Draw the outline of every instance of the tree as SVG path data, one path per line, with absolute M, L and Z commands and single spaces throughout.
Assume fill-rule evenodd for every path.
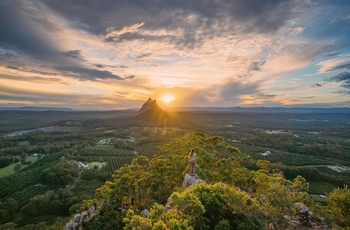
M 64 185 L 70 183 L 73 179 L 79 175 L 79 171 L 77 166 L 75 163 L 71 162 L 64 161 L 60 161 L 60 162 L 44 170 L 44 172 L 42 176 L 42 181 L 44 184 L 51 185 Z
M 333 215 L 341 226 L 350 226 L 350 218 L 349 220 L 350 212 L 350 190 L 349 188 L 346 184 L 342 189 L 338 188 L 332 191 L 331 193 L 327 194 L 328 211 Z
M 16 163 L 13 168 L 14 171 L 19 171 L 22 167 L 23 166 L 19 163 Z

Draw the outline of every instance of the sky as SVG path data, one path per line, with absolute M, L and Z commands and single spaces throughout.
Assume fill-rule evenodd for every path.
M 140 107 L 150 96 L 166 108 L 194 106 L 199 107 L 262 107 L 350 107 L 350 0 L 146 0 L 0 0 L 0 107 L 38 106 L 51 107 L 66 107 L 82 110 L 114 110 Z

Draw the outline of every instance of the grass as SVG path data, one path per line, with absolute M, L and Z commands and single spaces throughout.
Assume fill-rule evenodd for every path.
M 19 146 L 26 147 L 30 146 L 30 142 L 28 141 L 21 141 L 20 143 L 19 141 Z
M 13 174 L 14 173 L 13 166 L 14 168 L 14 164 L 11 164 L 5 167 L 0 169 L 0 178 L 8 176 Z
M 326 199 L 322 198 L 321 198 L 319 194 L 310 194 L 310 197 L 317 202 L 321 203 L 323 205 L 327 205 L 327 203 Z
M 96 162 L 89 162 L 88 164 L 92 170 L 95 166 L 99 167 L 97 168 L 100 169 L 104 166 L 107 165 L 107 162 L 98 162 L 94 161 Z
M 13 168 L 16 163 L 13 163 L 5 167 L 0 169 L 0 178 L 6 177 L 11 175 L 15 173 L 15 170 L 14 172 Z M 25 160 L 27 161 L 31 161 L 33 163 L 37 161 L 38 159 L 38 157 L 27 156 Z M 28 166 L 29 165 L 24 165 L 20 162 L 17 163 L 21 164 L 22 168 L 24 168 Z
M 112 139 L 110 138 L 105 138 L 107 139 L 103 139 L 98 142 L 97 145 L 109 145 L 111 143 Z

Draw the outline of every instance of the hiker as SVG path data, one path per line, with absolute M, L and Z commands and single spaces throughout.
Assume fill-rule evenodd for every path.
M 196 159 L 196 153 L 194 152 L 194 148 L 192 148 L 189 153 L 188 158 L 189 168 L 190 174 L 192 177 L 195 173 L 195 165 L 197 160 Z

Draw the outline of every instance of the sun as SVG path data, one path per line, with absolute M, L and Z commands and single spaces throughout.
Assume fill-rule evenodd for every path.
M 169 103 L 175 99 L 173 96 L 169 95 L 165 95 L 159 100 L 161 100 L 166 103 Z

